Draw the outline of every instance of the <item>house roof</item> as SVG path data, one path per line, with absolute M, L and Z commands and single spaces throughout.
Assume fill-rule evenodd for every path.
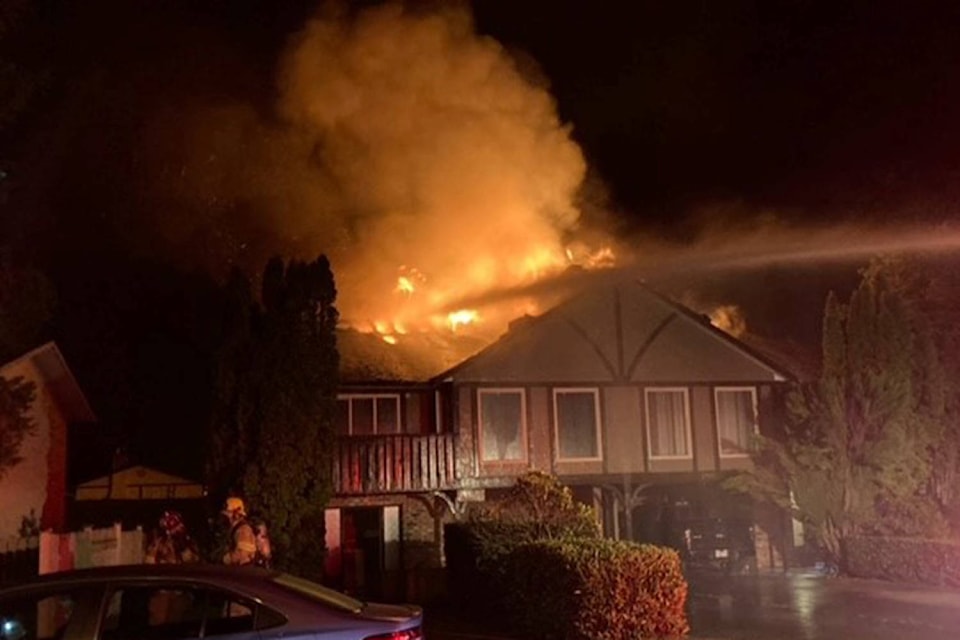
M 766 355 L 713 326 L 706 318 L 655 291 L 640 280 L 623 279 L 581 291 L 544 314 L 515 321 L 506 334 L 485 349 L 438 375 L 433 379 L 499 383 L 520 382 L 564 383 L 571 382 L 656 382 L 660 383 L 696 381 L 726 383 L 788 380 L 795 377 Z
M 109 487 L 111 483 L 111 478 L 127 478 L 148 480 L 150 484 L 201 485 L 199 482 L 171 474 L 143 465 L 134 465 L 123 469 L 119 469 L 112 474 L 99 477 L 79 484 L 76 488 L 100 488 Z
M 360 384 L 395 384 L 425 382 L 460 361 L 465 353 L 474 353 L 486 346 L 484 342 L 466 336 L 431 334 L 427 333 L 402 335 L 396 344 L 388 344 L 378 334 L 340 328 L 337 332 L 341 385 Z
M 38 347 L 3 365 L 0 369 L 0 375 L 7 375 L 9 371 L 29 360 L 43 378 L 53 397 L 65 413 L 68 420 L 72 422 L 96 422 L 96 417 L 77 381 L 56 344 L 51 341 Z

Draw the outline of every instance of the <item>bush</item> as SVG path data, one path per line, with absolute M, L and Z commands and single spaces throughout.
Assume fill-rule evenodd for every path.
M 518 478 L 506 497 L 493 503 L 486 508 L 477 510 L 470 519 L 475 522 L 492 522 L 520 526 L 513 533 L 521 532 L 528 540 L 559 539 L 570 537 L 600 537 L 601 533 L 597 516 L 591 508 L 575 501 L 571 491 L 554 476 L 538 471 L 532 471 Z
M 676 638 L 689 632 L 684 608 L 688 591 L 677 552 L 665 548 L 603 539 L 593 510 L 574 501 L 571 492 L 552 476 L 537 472 L 521 477 L 505 499 L 486 507 L 466 521 L 445 526 L 444 548 L 447 562 L 449 595 L 462 614 L 482 623 L 501 622 L 527 637 L 567 640 L 636 640 L 640 638 Z
M 680 559 L 675 551 L 662 547 L 599 539 L 570 539 L 562 541 L 541 541 L 518 546 L 506 560 L 504 587 L 505 602 L 514 627 L 528 637 L 553 638 L 568 640 L 634 640 L 638 638 L 675 638 L 683 636 L 689 631 L 685 610 L 687 584 L 682 574 Z
M 449 595 L 453 603 L 458 606 L 463 614 L 479 620 L 495 615 L 503 607 L 504 560 L 517 546 L 534 541 L 585 537 L 600 538 L 600 529 L 596 516 L 590 508 L 575 501 L 570 490 L 555 477 L 541 472 L 534 471 L 519 477 L 505 498 L 477 508 L 466 521 L 445 525 L 444 548 L 448 573 Z

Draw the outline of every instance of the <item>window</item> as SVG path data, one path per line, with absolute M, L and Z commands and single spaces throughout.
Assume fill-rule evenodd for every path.
M 597 389 L 554 389 L 554 400 L 555 429 L 558 455 L 559 460 L 596 460 L 601 458 L 599 419 L 599 395 Z
M 338 395 L 337 412 L 337 422 L 338 432 L 343 435 L 368 435 L 391 434 L 400 433 L 400 394 L 359 394 L 355 395 Z
M 753 437 L 757 432 L 756 391 L 753 387 L 715 388 L 715 400 L 719 453 L 721 457 L 741 457 L 749 455 Z
M 80 611 L 97 606 L 102 590 L 85 588 L 57 592 L 46 592 L 22 596 L 0 601 L 0 637 L 4 640 L 50 640 L 62 638 L 68 633 L 71 623 L 83 615 L 73 616 Z
M 121 588 L 113 593 L 101 627 L 101 637 L 105 640 L 174 640 L 180 638 L 200 637 L 204 613 L 202 592 L 190 588 L 151 586 Z
M 649 454 L 651 458 L 670 458 L 687 459 L 692 457 L 688 393 L 687 388 L 655 388 L 657 389 L 645 389 L 647 430 Z
M 256 604 L 224 591 L 165 585 L 123 587 L 113 593 L 101 627 L 103 640 L 169 640 L 251 633 L 255 630 L 284 623 L 285 619 L 274 612 Z
M 521 462 L 526 460 L 525 431 L 525 398 L 523 389 L 478 389 L 478 417 L 480 436 L 481 460 L 486 461 L 517 461 Z

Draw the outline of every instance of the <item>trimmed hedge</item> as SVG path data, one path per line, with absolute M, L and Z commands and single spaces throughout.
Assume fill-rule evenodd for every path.
M 552 638 L 567 640 L 635 640 L 639 638 L 679 638 L 690 632 L 685 610 L 688 587 L 682 573 L 679 555 L 673 549 L 604 539 L 570 539 L 562 541 L 543 541 L 520 545 L 506 559 L 503 585 L 507 606 L 513 626 L 527 637 Z
M 472 522 L 447 524 L 445 536 L 449 594 L 464 616 L 486 623 L 499 622 L 525 637 L 564 640 L 636 640 L 640 638 L 677 638 L 689 632 L 685 610 L 688 585 L 683 577 L 679 555 L 673 549 L 598 538 L 565 538 L 561 540 L 537 540 L 530 526 L 521 523 Z
M 853 536 L 846 539 L 844 548 L 847 572 L 852 576 L 960 588 L 960 543 L 950 541 L 872 536 Z

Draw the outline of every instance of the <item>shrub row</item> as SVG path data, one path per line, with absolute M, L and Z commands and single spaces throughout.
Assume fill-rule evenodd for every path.
M 960 543 L 937 540 L 871 536 L 853 536 L 845 540 L 845 553 L 846 569 L 849 574 L 857 577 L 882 579 L 900 582 L 908 582 L 960 588 Z
M 678 554 L 671 549 L 596 538 L 571 537 L 558 540 L 540 540 L 531 537 L 531 530 L 520 523 L 474 522 L 449 525 L 446 532 L 447 566 L 451 595 L 461 606 L 462 613 L 478 619 L 501 619 L 524 637 L 566 640 L 635 640 L 639 638 L 673 638 L 685 635 L 689 629 L 685 612 L 687 589 Z

